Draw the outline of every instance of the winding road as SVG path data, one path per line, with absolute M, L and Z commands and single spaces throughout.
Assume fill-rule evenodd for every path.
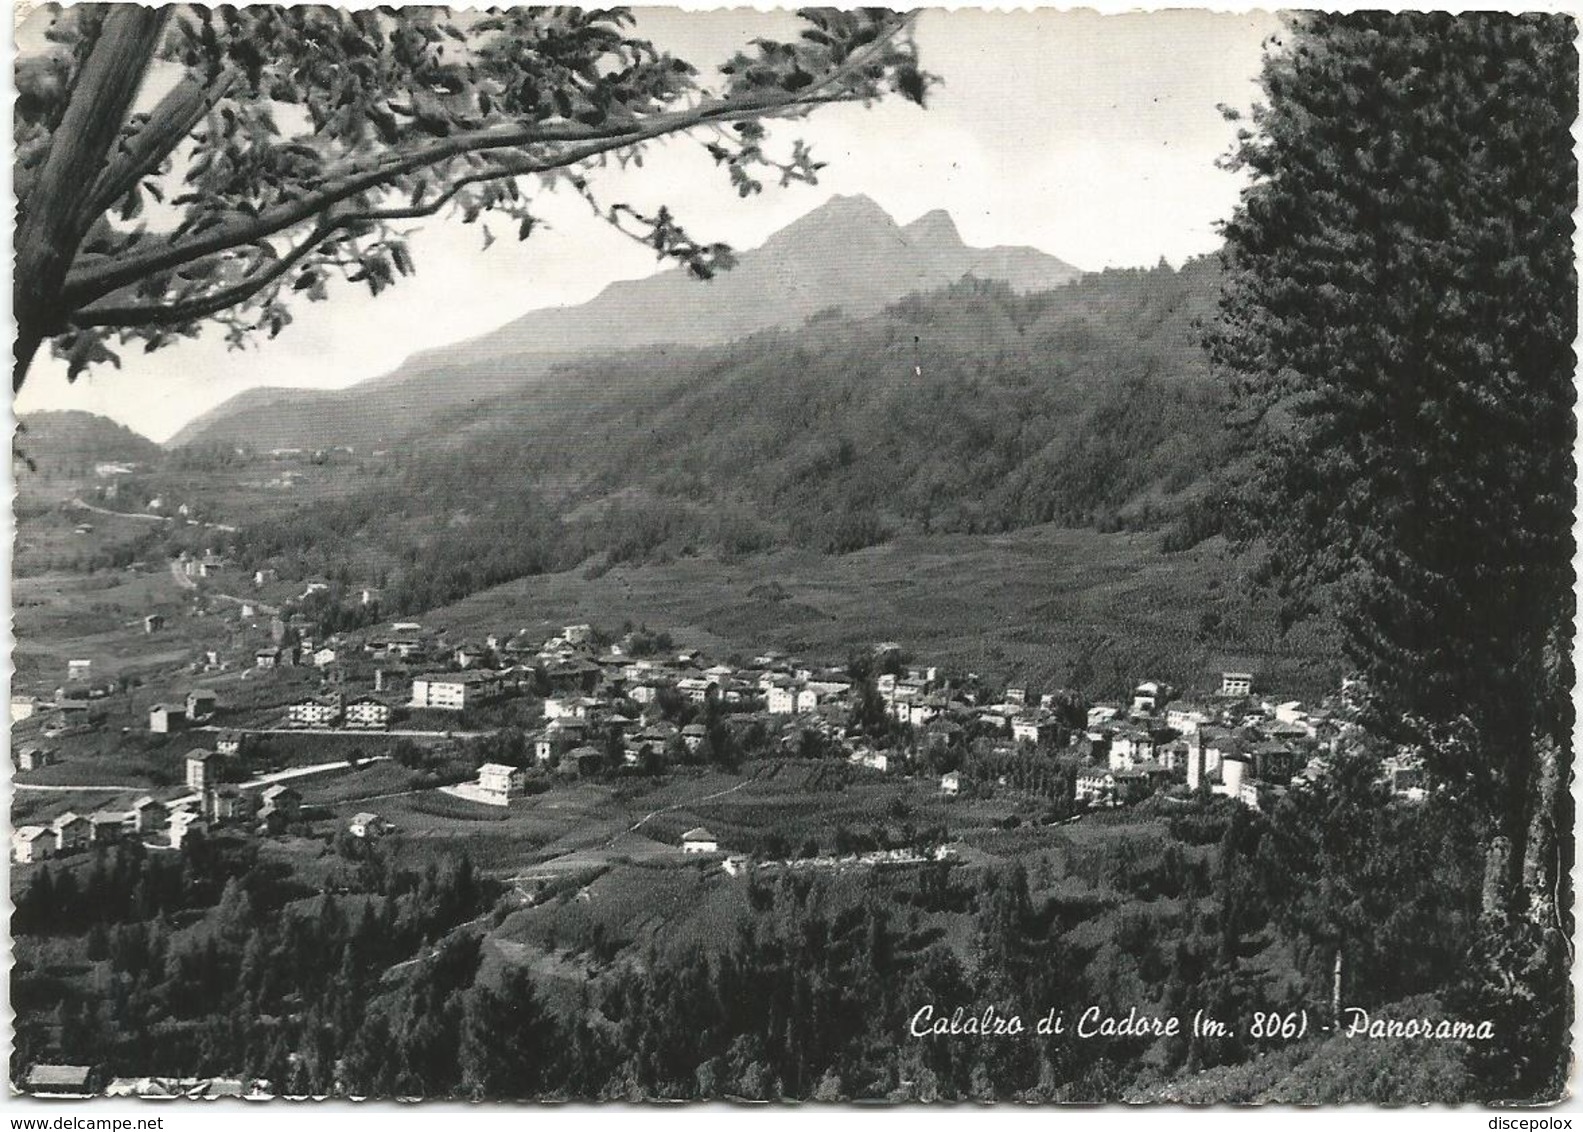
M 197 526 L 229 533 L 236 533 L 239 528 L 229 525 L 189 519 L 183 520 L 178 517 L 118 511 L 103 508 L 87 502 L 79 497 L 73 497 L 70 502 L 73 507 L 101 515 L 146 522 L 177 524 L 184 523 L 191 526 Z

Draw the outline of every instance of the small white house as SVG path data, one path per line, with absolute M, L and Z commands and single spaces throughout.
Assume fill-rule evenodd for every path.
M 478 790 L 490 804 L 506 806 L 512 795 L 522 790 L 526 780 L 525 774 L 521 769 L 505 764 L 486 763 L 479 767 Z
M 940 792 L 944 795 L 953 797 L 959 794 L 960 788 L 960 772 L 952 771 L 942 776 L 940 780 Z
M 713 853 L 719 851 L 718 839 L 706 827 L 695 827 L 682 835 L 682 849 L 686 854 L 705 853 Z
M 366 812 L 355 814 L 349 823 L 348 830 L 352 836 L 360 838 L 373 838 L 383 835 L 388 829 L 388 825 L 382 818 L 375 814 Z
M 53 840 L 52 831 L 43 826 L 30 825 L 17 828 L 12 834 L 12 850 L 13 860 L 18 863 L 31 863 L 45 859 L 52 854 Z

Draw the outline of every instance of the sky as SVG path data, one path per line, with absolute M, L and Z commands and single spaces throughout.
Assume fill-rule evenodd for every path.
M 593 178 L 601 197 L 650 208 L 666 203 L 694 236 L 749 249 L 835 194 L 867 194 L 904 224 L 933 209 L 946 209 L 968 245 L 1028 244 L 1085 269 L 1180 262 L 1218 247 L 1216 223 L 1230 215 L 1242 183 L 1215 165 L 1235 136 L 1217 106 L 1248 107 L 1256 98 L 1262 43 L 1281 27 L 1270 13 L 1216 14 L 1191 10 L 1103 15 L 1096 12 L 926 10 L 916 29 L 924 67 L 942 78 L 925 110 L 893 98 L 873 107 L 833 106 L 797 123 L 776 124 L 771 139 L 803 138 L 827 165 L 816 186 L 795 185 L 742 200 L 696 142 L 675 138 L 648 151 L 642 171 L 608 171 Z M 495 225 L 501 238 L 485 253 L 481 229 L 435 218 L 412 237 L 417 274 L 375 300 L 362 290 L 338 292 L 329 303 L 300 305 L 282 336 L 243 352 L 228 351 L 218 331 L 147 356 L 134 344 L 119 370 L 98 366 L 71 385 L 62 364 L 40 356 L 14 406 L 16 412 L 76 408 L 104 414 L 159 441 L 192 418 L 254 385 L 339 388 L 391 371 L 410 354 L 476 336 L 536 308 L 585 302 L 613 281 L 647 276 L 660 268 L 651 254 L 596 220 L 582 201 L 564 192 L 537 202 L 548 227 L 518 244 L 507 220 Z M 756 35 L 795 35 L 796 21 L 786 13 L 738 9 L 700 12 L 639 8 L 639 30 L 705 72 Z

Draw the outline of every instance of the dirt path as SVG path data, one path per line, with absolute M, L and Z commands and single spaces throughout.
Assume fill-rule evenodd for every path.
M 270 773 L 237 785 L 238 789 L 251 789 L 293 779 L 324 773 L 338 769 L 350 769 L 346 759 Z M 144 786 L 80 785 L 58 785 L 13 783 L 14 789 L 47 792 L 76 792 L 119 793 L 147 791 L 151 788 Z M 358 768 L 380 761 L 387 761 L 390 756 L 380 755 L 359 759 Z M 196 795 L 190 795 L 186 800 L 196 799 Z
M 619 838 L 627 833 L 635 832 L 650 820 L 660 814 L 689 807 L 730 794 L 748 785 L 751 779 L 745 779 L 732 787 L 701 797 L 689 799 L 657 809 L 646 814 L 630 827 L 614 836 L 606 843 L 605 848 L 610 848 Z
M 179 524 L 183 522 L 187 525 L 201 527 L 235 534 L 239 529 L 231 525 L 188 519 L 182 520 L 176 517 L 141 513 L 133 513 L 106 509 L 89 503 L 79 497 L 75 497 L 70 501 L 74 507 L 101 515 L 144 522 Z
M 279 607 L 273 606 L 253 598 L 246 599 L 233 595 L 216 591 L 203 591 L 205 597 L 238 605 L 251 605 L 257 612 L 273 615 L 280 613 Z M 179 588 L 189 591 L 197 591 L 199 588 L 196 582 L 182 571 L 179 559 L 170 559 L 169 568 L 174 582 Z

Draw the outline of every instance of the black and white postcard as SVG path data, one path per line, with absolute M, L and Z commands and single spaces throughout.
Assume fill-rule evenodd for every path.
M 1554 1105 L 1571 1092 L 1573 838 L 1577 25 L 1570 15 L 1518 13 L 448 8 L 77 4 L 24 11 L 15 28 L 9 918 L 12 1094 L 31 1097 L 1096 1104 Z

